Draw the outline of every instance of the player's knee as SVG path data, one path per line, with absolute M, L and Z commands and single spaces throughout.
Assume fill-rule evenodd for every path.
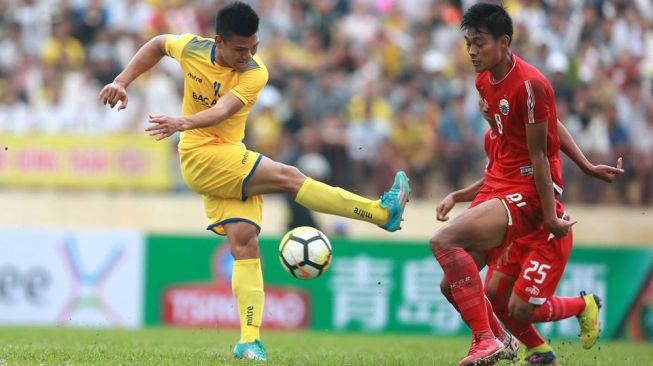
M 258 233 L 256 229 L 253 225 L 242 223 L 237 230 L 231 230 L 228 232 L 229 236 L 229 242 L 232 254 L 235 259 L 257 258 L 259 256 L 258 239 Z
M 534 309 L 533 305 L 523 302 L 511 302 L 509 305 L 509 310 L 511 317 L 520 321 L 525 322 L 530 322 L 532 318 Z
M 299 169 L 293 166 L 280 163 L 281 167 L 279 172 L 280 176 L 280 180 L 282 187 L 283 191 L 293 195 L 297 194 L 303 183 L 306 177 Z
M 434 234 L 432 238 L 430 239 L 429 244 L 431 250 L 434 254 L 438 251 L 452 247 L 451 246 L 452 241 L 449 234 L 445 228 L 440 230 Z

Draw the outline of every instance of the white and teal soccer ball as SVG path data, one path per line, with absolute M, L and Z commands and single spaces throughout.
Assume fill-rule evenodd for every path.
M 332 252 L 332 247 L 327 237 L 320 231 L 312 227 L 303 226 L 295 228 L 285 234 L 280 243 L 279 250 L 279 257 L 283 268 L 294 277 L 300 279 L 313 279 L 318 277 L 324 273 L 331 264 Z

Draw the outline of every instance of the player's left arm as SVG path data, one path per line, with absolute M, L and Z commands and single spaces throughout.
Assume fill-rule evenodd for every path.
M 521 94 L 522 98 L 520 105 L 524 108 L 522 112 L 524 117 L 527 145 L 537 191 L 541 204 L 545 227 L 558 238 L 567 235 L 573 223 L 558 218 L 556 213 L 554 192 L 547 150 L 547 137 L 550 114 L 547 103 L 553 97 L 542 80 L 526 80 Z
M 554 192 L 550 169 L 547 154 L 547 121 L 526 125 L 526 136 L 528 149 L 534 176 L 535 183 L 542 208 L 545 227 L 555 236 L 559 238 L 567 235 L 573 223 L 558 218 L 556 213 L 555 204 Z
M 616 167 L 601 164 L 595 165 L 590 162 L 578 146 L 569 132 L 559 119 L 558 121 L 558 133 L 561 145 L 561 150 L 586 174 L 607 182 L 612 182 L 618 176 L 624 172 L 622 168 L 622 159 L 620 156 L 617 161 Z

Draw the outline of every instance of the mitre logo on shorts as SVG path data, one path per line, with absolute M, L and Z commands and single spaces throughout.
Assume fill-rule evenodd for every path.
M 249 156 L 249 151 L 246 151 L 241 161 L 241 164 L 244 165 L 247 163 Z
M 503 115 L 507 115 L 509 112 L 509 104 L 507 100 L 505 99 L 501 99 L 500 102 L 500 107 L 499 105 L 500 110 Z

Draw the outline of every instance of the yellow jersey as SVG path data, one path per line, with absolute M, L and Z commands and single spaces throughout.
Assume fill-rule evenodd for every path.
M 184 92 L 182 106 L 182 115 L 191 115 L 212 107 L 216 104 L 219 98 L 227 93 L 231 93 L 243 102 L 244 106 L 232 116 L 218 124 L 210 127 L 190 130 L 182 132 L 179 147 L 181 151 L 204 145 L 220 143 L 241 144 L 244 137 L 246 119 L 260 92 L 268 81 L 268 71 L 258 55 L 254 55 L 244 71 L 222 66 L 215 61 L 216 49 L 215 41 L 192 34 L 184 34 L 168 37 L 165 43 L 165 53 L 179 62 L 184 74 Z

